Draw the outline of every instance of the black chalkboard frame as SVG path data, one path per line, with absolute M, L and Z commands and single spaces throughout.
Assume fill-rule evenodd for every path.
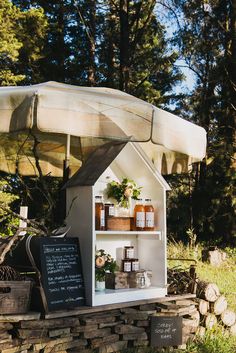
M 182 344 L 182 317 L 174 316 L 151 316 L 151 330 L 150 345 L 153 347 L 166 347 L 177 346 Z
M 49 237 L 40 238 L 39 245 L 39 270 L 41 279 L 40 284 L 42 287 L 40 291 L 42 299 L 42 303 L 44 307 L 45 313 L 61 310 L 74 309 L 85 305 L 85 292 L 83 274 L 79 242 L 78 238 L 69 238 Z M 49 246 L 56 247 L 60 252 L 60 248 L 69 246 L 74 253 L 74 259 L 73 259 L 75 263 L 68 274 L 69 276 L 78 274 L 81 277 L 79 278 L 80 282 L 77 285 L 79 288 L 72 288 L 69 293 L 66 287 L 62 297 L 62 292 L 57 286 L 58 282 L 53 287 L 49 281 L 48 272 L 48 264 L 46 258 L 49 255 L 45 253 L 45 249 Z M 56 295 L 54 295 L 49 291 L 53 289 L 58 290 Z M 55 260 L 59 252 L 54 253 Z M 58 270 L 58 276 L 60 277 L 61 273 Z M 76 287 L 76 286 L 72 279 L 72 284 Z M 76 281 L 78 282 L 78 276 Z M 54 302 L 52 301 L 54 296 Z M 64 254 L 65 257 L 66 250 Z

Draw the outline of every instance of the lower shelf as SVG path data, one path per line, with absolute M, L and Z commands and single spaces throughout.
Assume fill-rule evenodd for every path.
M 135 288 L 127 289 L 119 289 L 115 290 L 107 289 L 103 291 L 99 292 L 95 292 L 93 303 L 93 306 L 103 305 L 107 304 L 111 304 L 127 302 L 131 301 L 140 300 L 150 299 L 164 297 L 167 293 L 167 288 L 165 287 L 155 287 L 153 286 L 148 288 L 142 289 Z

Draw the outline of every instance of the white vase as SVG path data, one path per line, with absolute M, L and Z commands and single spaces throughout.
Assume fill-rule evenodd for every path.
M 105 281 L 96 281 L 95 286 L 95 290 L 98 291 L 104 291 L 105 289 Z

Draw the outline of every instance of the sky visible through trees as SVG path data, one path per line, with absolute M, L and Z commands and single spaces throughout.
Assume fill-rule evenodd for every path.
M 75 1 L 61 0 L 54 2 L 43 0 L 0 0 L 0 85 L 28 85 L 51 80 L 78 85 L 93 86 L 105 86 L 120 89 L 165 109 L 169 110 L 204 127 L 208 134 L 208 143 L 207 158 L 193 167 L 192 171 L 185 175 L 167 177 L 173 189 L 168 201 L 168 230 L 174 237 L 186 239 L 186 232 L 190 229 L 196 233 L 199 239 L 223 242 L 235 242 L 235 197 L 234 193 L 235 177 L 236 65 L 236 0 L 227 2 L 220 0 L 194 0 L 190 2 L 183 0 L 132 0 L 79 0 Z M 4 182 L 4 190 L 17 194 L 24 194 L 33 204 L 35 215 L 40 216 L 40 210 L 47 214 L 47 201 L 42 199 L 40 205 L 34 204 L 31 193 L 35 196 L 37 188 L 33 188 L 33 180 L 24 180 L 23 186 L 8 178 L 9 191 Z M 17 209 L 19 201 L 15 200 L 7 202 Z M 30 188 L 26 189 L 26 182 L 30 183 Z M 7 221 L 2 225 L 7 229 Z

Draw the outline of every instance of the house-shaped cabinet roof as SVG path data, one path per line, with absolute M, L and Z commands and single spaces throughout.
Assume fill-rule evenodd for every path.
M 148 185 L 152 185 L 151 188 L 153 187 L 153 183 L 148 182 L 150 178 L 154 179 L 161 185 L 164 190 L 170 190 L 170 187 L 160 173 L 156 169 L 152 162 L 145 153 L 138 143 L 131 143 L 115 142 L 113 141 L 102 146 L 96 150 L 66 184 L 64 188 L 68 188 L 76 186 L 92 186 L 99 180 L 109 167 L 120 181 L 123 177 L 127 177 L 136 181 L 140 185 L 148 187 Z M 152 190 L 149 190 L 150 195 Z

